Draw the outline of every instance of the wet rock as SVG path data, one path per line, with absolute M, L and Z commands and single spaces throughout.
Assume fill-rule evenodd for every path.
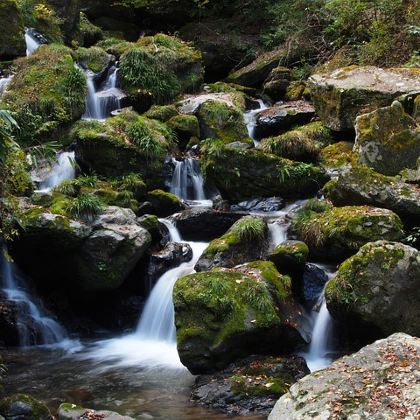
M 266 415 L 270 412 L 278 397 L 284 394 L 292 384 L 306 375 L 309 371 L 303 358 L 295 356 L 287 357 L 272 357 L 252 356 L 252 357 L 236 362 L 226 369 L 214 375 L 201 376 L 197 378 L 191 396 L 193 402 L 197 404 L 228 413 L 230 415 Z
M 154 211 L 153 213 L 158 215 L 160 217 L 166 217 L 171 215 L 174 213 L 184 210 L 186 207 L 177 196 L 171 193 L 166 192 L 162 190 L 153 190 L 147 194 L 148 201 L 152 204 Z
M 285 203 L 283 199 L 279 197 L 272 197 L 267 199 L 263 198 L 256 198 L 252 200 L 245 201 L 231 206 L 232 211 L 267 213 L 268 212 L 276 212 L 280 210 L 284 207 Z
M 190 261 L 192 257 L 192 249 L 190 245 L 186 243 L 168 243 L 162 250 L 151 253 L 147 274 L 149 280 L 152 284 L 167 271 L 181 264 L 181 263 Z
M 282 132 L 286 131 L 296 125 L 302 125 L 310 122 L 315 114 L 315 110 L 309 102 L 303 101 L 295 101 L 282 104 L 269 108 L 258 113 L 256 121 L 256 125 L 254 133 L 256 138 L 260 139 L 272 136 L 276 136 Z
M 400 102 L 394 101 L 390 107 L 381 108 L 368 114 L 359 115 L 356 119 L 355 130 L 356 128 L 356 137 L 354 150 L 358 155 L 359 163 L 366 165 L 383 174 L 388 175 L 396 175 L 404 168 L 412 169 L 416 168 L 417 160 L 420 155 L 420 125 L 409 115 L 404 110 Z
M 277 101 L 284 98 L 290 83 L 291 74 L 291 70 L 285 67 L 280 66 L 273 69 L 268 77 L 265 81 L 263 86 L 263 90 L 264 94 L 268 95 L 272 100 Z
M 274 263 L 279 272 L 292 276 L 292 278 L 299 278 L 303 273 L 309 253 L 309 247 L 303 242 L 291 240 L 287 240 L 279 245 L 268 255 L 268 259 Z
M 9 347 L 15 347 L 19 346 L 19 332 L 17 322 L 17 305 L 15 302 L 11 302 L 2 297 L 0 299 L 0 329 L 1 345 Z
M 302 281 L 300 289 L 300 295 L 308 306 L 312 308 L 321 294 L 329 278 L 325 271 L 319 268 L 316 264 L 307 263 L 302 277 Z
M 420 342 L 418 338 L 399 333 L 365 347 L 357 353 L 340 359 L 333 363 L 328 369 L 306 376 L 290 388 L 289 392 L 280 398 L 270 415 L 268 420 L 299 420 L 313 417 L 315 412 L 318 418 L 327 419 L 336 417 L 354 419 L 368 418 L 377 419 L 389 418 L 414 419 L 418 414 L 419 399 L 418 382 L 418 371 Z
M 51 414 L 47 406 L 28 395 L 22 394 L 17 394 L 0 400 L 0 414 L 7 420 L 54 420 L 54 418 Z
M 58 412 L 58 420 L 77 420 L 92 419 L 115 420 L 134 420 L 134 418 L 127 416 L 123 416 L 115 412 L 109 411 L 104 410 L 100 411 L 88 409 L 72 404 L 68 403 L 64 403 L 59 406 Z
M 214 372 L 228 365 L 231 361 L 257 352 L 261 354 L 282 354 L 302 347 L 306 341 L 301 337 L 306 336 L 303 324 L 302 309 L 293 299 L 290 278 L 279 274 L 272 262 L 256 261 L 231 269 L 217 269 L 210 272 L 198 273 L 184 277 L 176 282 L 174 290 L 175 319 L 177 331 L 177 342 L 179 354 L 182 362 L 193 374 Z
M 415 225 L 420 222 L 420 190 L 415 186 L 402 182 L 397 178 L 385 176 L 375 172 L 367 167 L 357 166 L 340 174 L 337 180 L 333 180 L 326 184 L 323 191 L 327 198 L 331 200 L 335 206 L 343 206 L 352 204 L 357 205 L 367 205 L 385 208 L 392 210 L 408 222 Z
M 334 318 L 348 322 L 356 330 L 358 325 L 362 325 L 378 337 L 401 331 L 418 336 L 420 332 L 420 321 L 417 315 L 420 298 L 420 252 L 414 248 L 398 243 L 381 241 L 368 244 L 361 248 L 359 252 L 341 265 L 335 278 L 330 281 L 326 289 L 326 297 L 328 309 Z
M 211 209 L 201 208 L 193 208 L 180 212 L 172 217 L 176 224 L 176 226 L 180 232 L 182 238 L 188 241 L 210 241 L 222 235 L 236 222 L 244 215 L 225 211 L 216 211 Z
M 268 239 L 268 230 L 266 222 L 262 218 L 251 216 L 245 216 L 240 219 L 221 237 L 213 240 L 205 250 L 195 266 L 197 272 L 210 270 L 216 267 L 232 267 L 250 261 L 262 259 L 264 251 L 266 250 Z
M 401 68 L 385 69 L 369 66 L 364 67 L 351 66 L 328 73 L 312 75 L 309 79 L 309 83 L 316 112 L 326 126 L 335 131 L 343 131 L 352 130 L 357 116 L 373 111 L 378 108 L 390 105 L 394 99 L 405 93 L 419 89 L 420 77 L 418 69 Z

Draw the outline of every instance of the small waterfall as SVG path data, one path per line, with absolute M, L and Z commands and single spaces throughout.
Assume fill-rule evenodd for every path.
M 244 115 L 245 124 L 246 124 L 248 130 L 248 134 L 250 138 L 254 141 L 254 145 L 257 146 L 259 143 L 259 141 L 255 139 L 255 134 L 256 120 L 258 113 L 259 113 L 264 110 L 267 109 L 267 105 L 260 99 L 258 100 L 259 106 L 259 108 L 254 110 L 247 111 Z
M 90 71 L 81 69 L 86 73 L 88 91 L 86 99 L 86 108 L 85 113 L 82 117 L 82 119 L 89 120 L 97 120 L 102 121 L 109 117 L 113 111 L 121 108 L 121 100 L 124 96 L 123 92 L 117 87 L 118 83 L 118 69 L 116 65 L 113 65 L 110 69 L 105 80 L 101 86 L 97 89 L 95 82 L 95 74 Z
M 17 307 L 17 322 L 19 334 L 20 346 L 25 347 L 33 345 L 45 345 L 63 342 L 67 338 L 67 334 L 63 327 L 59 325 L 56 321 L 46 315 L 36 302 L 37 298 L 31 295 L 27 289 L 23 280 L 15 276 L 13 264 L 9 260 L 7 249 L 3 244 L 2 255 L 2 291 L 7 300 L 14 302 Z
M 26 51 L 26 55 L 29 56 L 33 54 L 42 44 L 42 43 L 37 40 L 34 36 L 33 34 L 33 30 L 29 29 L 26 29 L 25 32 Z
M 327 367 L 331 364 L 332 358 L 327 354 L 332 351 L 329 345 L 333 326 L 332 319 L 327 307 L 325 296 L 325 287 L 324 289 L 315 305 L 315 309 L 319 307 L 319 313 L 314 309 L 312 313 L 313 325 L 312 338 L 308 352 L 303 355 L 311 372 L 317 371 Z M 329 279 L 333 278 L 335 273 L 324 266 L 318 264 L 318 266 L 325 271 Z
M 190 158 L 179 161 L 174 158 L 172 160 L 175 166 L 170 191 L 181 199 L 195 202 L 199 205 L 204 206 L 212 206 L 211 200 L 207 200 L 204 188 L 204 180 L 200 170 L 199 161 L 195 159 Z
M 13 75 L 9 75 L 11 76 L 5 77 L 0 78 L 0 98 L 6 91 L 8 86 L 12 80 L 13 79 Z
M 59 185 L 64 181 L 74 179 L 76 172 L 74 163 L 75 157 L 75 152 L 61 152 L 57 154 L 57 159 L 56 163 L 52 166 L 51 170 L 48 176 L 45 180 L 41 182 L 39 187 L 39 191 L 48 191 L 55 187 Z

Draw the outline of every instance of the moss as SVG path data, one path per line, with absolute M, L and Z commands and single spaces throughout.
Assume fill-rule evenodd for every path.
M 297 273 L 302 273 L 305 267 L 309 254 L 309 249 L 307 245 L 303 242 L 295 241 L 286 241 L 285 243 L 281 244 L 275 248 L 272 252 L 269 257 L 270 261 L 272 261 L 280 272 L 288 274 L 293 275 Z
M 175 105 L 171 104 L 172 105 L 164 105 L 162 106 L 154 105 L 143 115 L 148 118 L 158 120 L 162 122 L 166 122 L 172 118 L 178 115 L 179 115 Z
M 108 64 L 110 60 L 109 55 L 102 48 L 96 47 L 89 48 L 79 48 L 74 52 L 76 60 L 94 73 L 98 73 L 102 71 Z
M 90 47 L 103 38 L 104 35 L 102 29 L 90 22 L 85 13 L 81 12 L 80 15 L 80 25 L 79 23 L 81 41 L 82 45 L 86 47 Z
M 159 189 L 151 191 L 147 194 L 147 199 L 153 206 L 158 216 L 165 217 L 178 212 L 184 209 L 184 207 L 181 202 L 179 198 L 175 195 L 171 193 L 162 190 Z
M 12 112 L 20 127 L 20 131 L 17 140 L 23 145 L 31 145 L 35 142 L 49 141 L 59 128 L 81 117 L 85 106 L 86 79 L 82 72 L 75 67 L 70 50 L 64 46 L 54 45 L 40 47 L 31 57 L 20 59 L 15 62 L 15 69 L 16 73 L 3 100 L 3 105 Z
M 173 117 L 168 121 L 168 125 L 174 132 L 178 134 L 178 138 L 186 137 L 188 139 L 192 137 L 200 137 L 200 130 L 199 123 L 197 117 L 190 115 L 178 115 Z
M 321 160 L 323 165 L 330 168 L 337 168 L 343 166 L 347 164 L 352 164 L 356 163 L 357 158 L 353 151 L 353 144 L 345 141 L 341 141 L 336 143 L 329 145 L 321 150 L 320 154 L 321 156 Z
M 28 395 L 22 394 L 16 394 L 2 400 L 0 403 L 0 414 L 7 418 L 13 417 L 13 411 L 14 413 L 13 407 L 17 405 L 23 405 L 27 406 L 30 410 L 30 418 L 34 420 L 49 420 L 53 419 L 53 418 L 47 406 Z
M 307 93 L 306 91 L 307 87 L 306 83 L 302 81 L 292 81 L 288 86 L 286 90 L 285 99 L 289 101 L 296 101 L 302 99 Z

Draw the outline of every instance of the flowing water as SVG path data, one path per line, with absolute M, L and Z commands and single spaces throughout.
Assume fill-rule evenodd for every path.
M 106 78 L 101 86 L 97 87 L 95 81 L 95 74 L 88 70 L 83 70 L 86 76 L 88 90 L 86 100 L 86 108 L 82 119 L 89 120 L 96 120 L 103 121 L 110 116 L 112 112 L 121 108 L 121 100 L 124 96 L 123 92 L 118 87 L 118 69 L 116 65 L 113 65 L 109 70 Z
M 255 137 L 255 131 L 257 115 L 262 111 L 266 109 L 267 109 L 267 105 L 260 99 L 258 100 L 259 108 L 253 110 L 247 111 L 244 115 L 245 124 L 246 124 L 248 130 L 248 134 L 250 138 L 254 141 L 254 145 L 256 146 L 260 143 Z
M 75 152 L 59 152 L 57 156 L 56 162 L 52 166 L 46 179 L 40 183 L 39 187 L 39 191 L 49 191 L 63 182 L 67 180 L 71 180 L 75 178 L 76 173 L 75 166 Z
M 171 192 L 184 200 L 191 202 L 191 204 L 200 206 L 211 207 L 212 205 L 212 201 L 206 198 L 204 181 L 200 168 L 198 160 L 189 158 L 182 160 L 176 160 L 174 157 L 172 160 L 175 167 L 171 184 Z
M 31 34 L 31 30 L 26 28 L 25 33 L 26 51 L 26 55 L 29 56 L 33 54 L 42 44 Z
M 12 80 L 13 79 L 13 75 L 9 75 L 11 76 L 5 77 L 0 78 L 0 98 L 6 91 L 8 86 Z
M 7 249 L 4 244 L 2 251 L 2 292 L 7 300 L 13 302 L 17 308 L 16 314 L 19 334 L 19 343 L 21 347 L 26 347 L 32 345 L 49 345 L 64 342 L 67 338 L 67 334 L 64 328 L 53 319 L 46 314 L 40 306 L 39 299 L 29 291 L 24 281 L 15 274 L 15 268 L 8 255 Z

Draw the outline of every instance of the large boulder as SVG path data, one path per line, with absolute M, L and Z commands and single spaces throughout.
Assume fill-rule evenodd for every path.
M 224 145 L 214 141 L 206 144 L 202 151 L 201 167 L 207 179 L 213 182 L 225 198 L 233 202 L 239 202 L 259 197 L 269 197 L 278 196 L 294 198 L 303 197 L 316 192 L 327 182 L 328 177 L 322 168 L 300 162 L 293 162 L 259 150 L 245 150 Z
M 288 240 L 283 242 L 272 250 L 268 256 L 268 259 L 274 263 L 279 272 L 292 276 L 292 278 L 299 278 L 304 272 L 309 252 L 309 248 L 304 242 L 292 240 Z
M 378 109 L 368 114 L 359 115 L 356 119 L 355 130 L 356 128 L 356 139 L 354 149 L 358 155 L 359 163 L 364 164 L 374 169 L 378 172 L 388 175 L 396 175 L 403 169 L 407 168 L 412 169 L 416 168 L 417 159 L 420 155 L 420 125 L 409 115 L 405 112 L 401 103 L 395 100 L 391 106 Z
M 308 245 L 312 256 L 323 260 L 327 259 L 342 260 L 352 255 L 367 243 L 383 239 L 394 241 L 401 240 L 404 236 L 403 225 L 399 217 L 390 210 L 365 206 L 333 207 L 329 204 L 316 200 L 309 200 L 294 216 L 290 228 L 291 232 Z
M 313 418 L 326 419 L 340 418 L 355 419 L 371 418 L 376 419 L 415 419 L 418 414 L 419 401 L 418 380 L 418 373 L 420 342 L 418 338 L 399 333 L 366 346 L 357 353 L 340 359 L 333 363 L 331 367 L 321 372 L 317 372 L 307 376 L 299 381 L 290 388 L 289 392 L 279 399 L 270 415 L 268 420 L 297 420 Z
M 69 290 L 73 293 L 79 290 L 86 291 L 107 291 L 119 288 L 150 246 L 152 240 L 149 232 L 140 226 L 137 222 L 135 214 L 129 209 L 114 207 L 106 207 L 98 217 L 91 221 L 76 221 L 65 215 L 46 213 L 42 207 L 32 207 L 23 211 L 21 218 L 21 222 L 24 229 L 18 239 L 13 245 L 13 253 L 17 261 L 34 280 L 42 286 L 51 285 L 60 289 Z M 60 284 L 56 283 L 60 278 Z
M 298 330 L 302 322 L 300 308 L 293 300 L 290 279 L 279 274 L 272 263 L 259 261 L 247 264 L 233 270 L 219 269 L 209 272 L 193 274 L 182 278 L 175 283 L 174 294 L 175 318 L 177 333 L 177 342 L 179 354 L 182 362 L 193 374 L 213 372 L 224 367 L 237 358 L 257 353 L 261 354 L 273 352 L 279 355 L 303 344 L 303 339 Z
M 412 68 L 383 69 L 375 67 L 365 67 L 351 66 L 323 74 L 315 74 L 308 79 L 316 111 L 325 125 L 335 131 L 345 131 L 354 129 L 355 120 L 358 115 L 367 113 L 381 107 L 390 105 L 394 99 L 405 93 L 419 89 L 420 81 L 420 73 L 418 69 Z
M 24 56 L 26 51 L 24 36 L 24 24 L 15 0 L 3 0 L 0 5 L 0 20 L 3 25 L 0 37 L 0 59 L 3 60 L 13 59 L 19 56 Z
M 391 210 L 409 222 L 415 225 L 420 221 L 420 190 L 413 185 L 402 182 L 397 178 L 385 176 L 377 173 L 367 167 L 361 166 L 357 166 L 339 175 L 338 179 L 331 181 L 325 185 L 323 191 L 327 198 L 336 206 L 357 205 L 366 205 L 385 208 Z
M 418 336 L 420 332 L 420 321 L 418 315 L 418 306 L 420 299 L 420 251 L 403 244 L 383 241 L 366 244 L 359 252 L 341 265 L 335 278 L 330 281 L 326 289 L 326 297 L 328 308 L 333 317 L 342 320 L 349 321 L 357 330 L 357 325 L 361 324 L 371 331 L 373 336 L 384 336 L 399 331 Z
M 182 238 L 188 241 L 210 241 L 221 236 L 236 222 L 244 215 L 238 213 L 221 211 L 216 211 L 211 209 L 201 208 L 192 208 L 179 213 L 172 217 L 176 224 L 176 226 L 180 233 Z
M 250 261 L 262 259 L 263 254 L 267 247 L 268 235 L 268 230 L 267 225 L 263 219 L 255 216 L 245 216 L 239 220 L 221 237 L 213 240 L 205 250 L 195 266 L 196 271 L 206 271 L 216 267 L 225 267 L 229 268 Z
M 47 3 L 54 8 L 56 14 L 60 20 L 60 26 L 65 40 L 68 44 L 77 37 L 79 29 L 80 16 L 80 12 L 81 0 L 47 0 Z
M 16 394 L 0 400 L 0 414 L 7 420 L 17 419 L 22 420 L 53 420 L 54 418 L 46 405 L 30 396 L 23 394 Z
M 290 129 L 294 126 L 308 124 L 315 115 L 315 110 L 311 103 L 303 101 L 295 101 L 277 105 L 262 111 L 257 114 L 254 135 L 259 139 L 277 135 Z

